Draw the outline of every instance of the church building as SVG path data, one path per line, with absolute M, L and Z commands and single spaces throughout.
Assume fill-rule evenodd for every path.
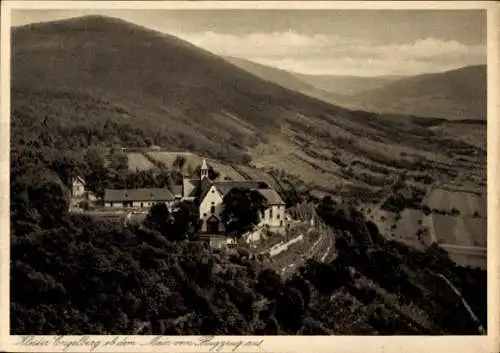
M 260 222 L 258 226 L 266 225 L 276 232 L 282 232 L 285 228 L 285 204 L 277 192 L 266 183 L 261 181 L 211 181 L 208 172 L 209 168 L 204 158 L 200 172 L 200 179 L 194 182 L 190 181 L 182 184 L 194 184 L 193 189 L 189 188 L 184 190 L 184 195 L 188 194 L 191 198 L 197 184 L 199 186 L 197 195 L 199 198 L 199 214 L 201 222 L 201 233 L 219 234 L 224 232 L 224 225 L 221 219 L 221 215 L 223 208 L 223 200 L 225 195 L 231 190 L 235 188 L 244 188 L 257 191 L 267 200 L 268 207 L 260 216 Z

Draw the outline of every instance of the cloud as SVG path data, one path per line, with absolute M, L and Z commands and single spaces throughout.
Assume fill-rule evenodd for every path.
M 252 60 L 261 64 L 278 68 L 289 71 L 314 75 L 342 75 L 365 76 L 396 75 L 412 75 L 433 72 L 437 72 L 455 69 L 468 64 L 451 64 L 436 63 L 428 61 L 414 60 L 408 60 L 402 61 L 395 58 L 388 58 L 378 59 L 370 58 L 366 59 L 347 57 L 342 58 L 322 59 L 284 59 L 278 60 L 262 58 L 255 58 Z
M 365 48 L 366 52 L 375 51 L 380 54 L 391 56 L 403 59 L 424 59 L 445 60 L 443 59 L 451 60 L 459 58 L 480 58 L 485 55 L 486 51 L 484 47 L 480 45 L 465 45 L 454 40 L 448 41 L 444 41 L 433 38 L 422 39 L 410 44 L 394 45 L 389 45 L 372 48 Z
M 176 35 L 196 45 L 222 55 L 244 57 L 253 57 L 257 55 L 264 55 L 268 57 L 277 57 L 298 54 L 305 50 L 309 53 L 313 54 L 319 52 L 323 48 L 339 39 L 321 34 L 310 36 L 299 34 L 293 31 L 268 33 L 254 33 L 244 36 L 240 36 L 229 34 L 217 33 L 209 31 L 204 33 L 184 34 L 178 34 Z
M 486 59 L 486 48 L 481 45 L 467 45 L 454 40 L 447 41 L 435 38 L 420 39 L 410 43 L 396 44 L 382 44 L 359 38 L 351 38 L 322 34 L 306 35 L 290 30 L 285 32 L 263 33 L 253 33 L 241 36 L 231 34 L 211 32 L 180 34 L 176 35 L 201 47 L 220 55 L 240 57 L 284 69 L 303 73 L 318 74 L 337 73 L 335 74 L 382 75 L 394 74 L 401 75 L 408 75 L 429 72 L 443 71 L 467 65 L 485 63 Z

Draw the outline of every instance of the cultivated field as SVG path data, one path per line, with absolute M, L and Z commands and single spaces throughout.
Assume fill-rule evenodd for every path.
M 241 181 L 246 180 L 246 178 L 235 170 L 231 165 L 222 163 L 213 159 L 207 159 L 207 163 L 218 172 L 220 173 L 218 180 L 226 180 Z
M 376 223 L 381 233 L 388 238 L 400 241 L 415 248 L 423 248 L 435 241 L 450 252 L 450 256 L 453 260 L 458 259 L 460 264 L 468 263 L 466 257 L 470 255 L 470 265 L 485 262 L 484 252 L 487 245 L 487 238 L 486 219 L 460 215 L 455 216 L 432 213 L 428 216 L 419 210 L 405 209 L 400 214 L 379 209 L 374 204 L 368 205 L 364 204 L 361 208 L 362 212 L 372 221 Z M 474 253 L 470 253 L 472 247 L 476 249 Z
M 395 227 L 393 231 L 395 239 L 407 243 L 408 245 L 412 245 L 418 248 L 428 245 L 428 240 L 426 236 L 427 232 L 423 226 L 424 218 L 424 214 L 418 210 L 406 209 L 400 213 L 401 218 L 397 222 Z
M 280 190 L 281 186 L 277 183 L 275 179 L 266 172 L 258 169 L 247 166 L 241 165 L 237 165 L 233 167 L 238 171 L 238 172 L 244 176 L 249 180 L 256 180 L 265 182 L 276 190 Z
M 280 187 L 274 178 L 270 176 L 267 172 L 258 169 L 243 165 L 232 165 L 210 158 L 206 158 L 207 163 L 220 174 L 217 180 L 231 180 L 235 181 L 252 180 L 262 180 L 278 190 Z M 145 152 L 150 158 L 159 162 L 171 168 L 176 158 L 179 156 L 185 157 L 185 163 L 183 167 L 183 172 L 187 172 L 189 169 L 193 170 L 201 165 L 202 161 L 202 157 L 193 153 L 189 152 L 150 151 Z M 140 171 L 157 167 L 141 153 L 137 152 L 130 152 L 126 154 L 129 158 L 129 168 L 134 171 L 137 167 Z
M 477 219 L 468 217 L 443 215 L 437 214 L 431 214 L 429 217 L 436 239 L 440 244 L 444 244 L 479 247 L 486 247 L 487 243 L 487 237 L 486 226 L 483 219 Z
M 201 165 L 201 158 L 195 154 L 188 152 L 179 152 L 157 151 L 150 151 L 146 152 L 148 156 L 161 163 L 166 164 L 167 168 L 171 168 L 173 163 L 178 156 L 184 157 L 186 161 L 184 167 L 186 170 L 189 165 L 193 169 L 200 165 Z
M 148 170 L 156 168 L 154 164 L 152 164 L 142 153 L 134 152 L 130 152 L 132 153 L 127 153 L 129 170 L 135 171 L 136 170 L 142 171 L 144 170 Z
M 428 196 L 424 199 L 423 204 L 428 206 L 431 210 L 434 209 L 441 211 L 449 212 L 453 209 L 455 209 L 459 212 L 460 216 L 473 216 L 476 212 L 479 217 L 486 217 L 486 196 L 476 191 L 456 190 L 449 188 L 443 188 L 439 187 L 432 190 Z
M 486 149 L 486 130 L 484 126 L 475 124 L 467 124 L 447 123 L 431 128 L 433 131 L 440 132 L 452 138 L 461 140 L 471 145 L 482 149 Z

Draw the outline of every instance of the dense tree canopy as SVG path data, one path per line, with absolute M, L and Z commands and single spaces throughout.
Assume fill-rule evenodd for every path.
M 267 207 L 267 201 L 258 191 L 244 188 L 233 188 L 223 197 L 223 210 L 221 216 L 222 220 L 226 225 L 226 230 L 230 233 L 240 235 L 255 225 L 259 223 L 261 215 Z
M 116 185 L 147 185 L 163 178 L 165 183 L 170 179 L 164 174 L 126 171 L 117 151 L 115 163 L 105 162 L 98 150 L 76 151 L 15 146 L 11 155 L 11 334 L 198 334 L 202 335 L 263 334 L 475 334 L 478 325 L 465 311 L 462 304 L 437 275 L 443 275 L 458 289 L 486 328 L 486 272 L 454 266 L 443 250 L 436 246 L 422 252 L 393 241 L 388 241 L 352 207 L 339 205 L 326 197 L 317 204 L 317 212 L 334 232 L 337 257 L 330 263 L 307 262 L 291 277 L 285 278 L 254 257 L 249 251 L 239 251 L 229 255 L 209 248 L 208 244 L 192 239 L 198 227 L 196 205 L 182 202 L 169 213 L 162 205 L 153 207 L 144 224 L 125 227 L 122 223 L 67 213 L 67 190 L 63 180 L 77 167 L 97 191 Z M 236 190 L 223 201 L 229 211 L 225 218 L 242 228 L 255 222 L 264 204 L 257 194 L 246 190 Z

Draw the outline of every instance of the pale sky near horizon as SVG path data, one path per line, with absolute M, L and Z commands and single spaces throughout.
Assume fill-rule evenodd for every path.
M 13 26 L 95 14 L 117 17 L 153 29 L 179 37 L 216 54 L 243 58 L 266 65 L 300 73 L 368 76 L 391 75 L 410 75 L 448 70 L 468 65 L 486 64 L 486 12 L 479 10 L 90 10 L 13 10 L 11 20 Z

